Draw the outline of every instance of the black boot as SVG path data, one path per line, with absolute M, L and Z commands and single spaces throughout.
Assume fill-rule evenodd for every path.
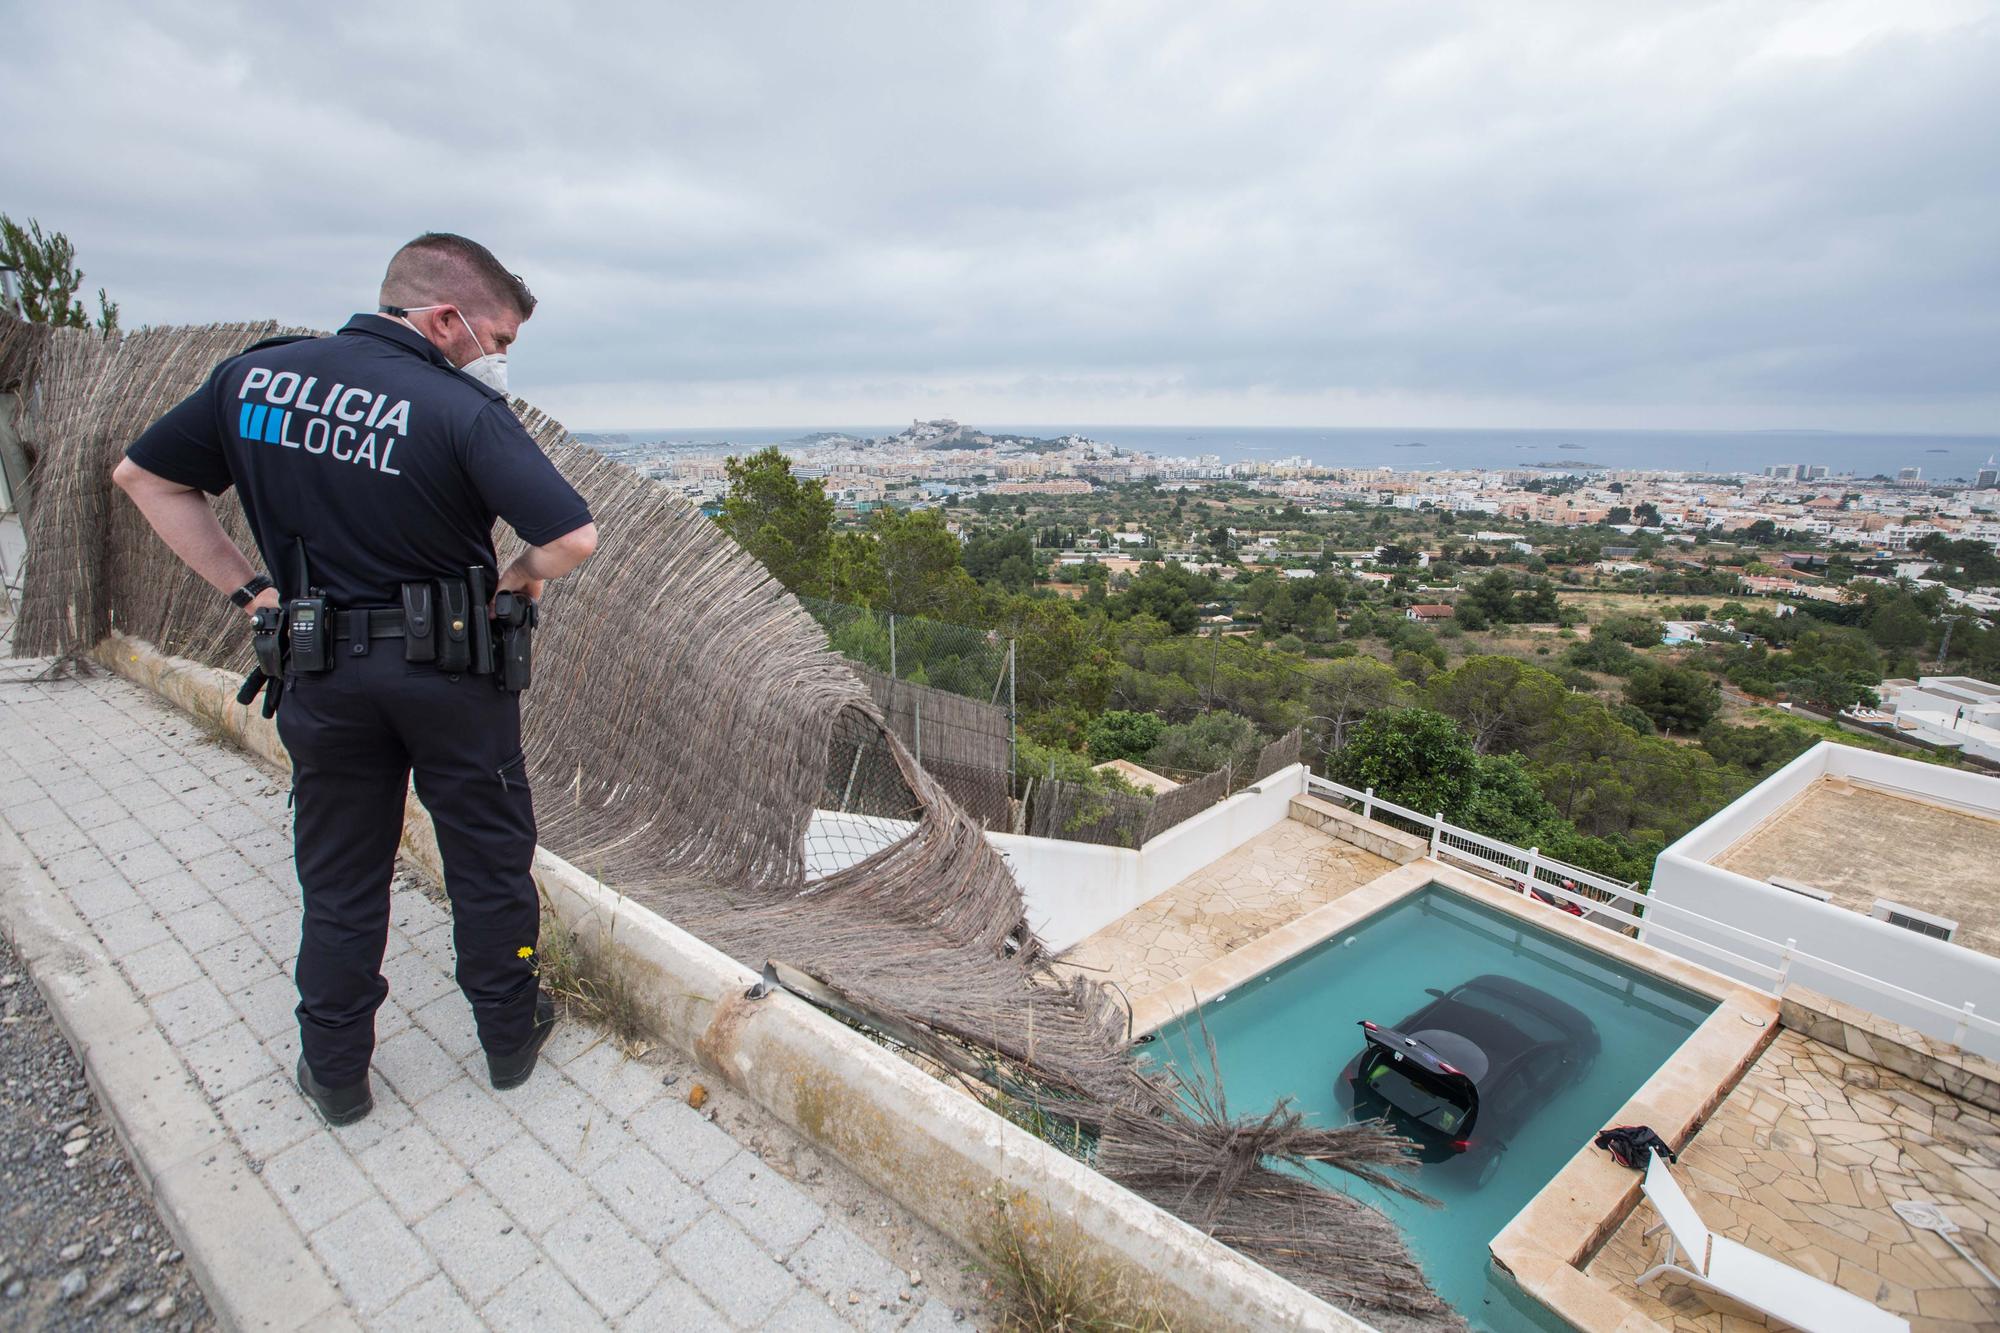
M 302 1054 L 297 1067 L 298 1081 L 302 1091 L 330 1126 L 338 1127 L 356 1122 L 369 1114 L 373 1105 L 372 1093 L 366 1073 L 358 1082 L 343 1088 L 328 1088 L 315 1078 Z
M 556 1017 L 554 1003 L 545 993 L 537 996 L 534 1025 L 528 1043 L 518 1051 L 504 1056 L 488 1053 L 487 1058 L 492 1086 L 497 1090 L 511 1089 L 527 1081 L 536 1066 L 539 1053 L 552 1031 Z

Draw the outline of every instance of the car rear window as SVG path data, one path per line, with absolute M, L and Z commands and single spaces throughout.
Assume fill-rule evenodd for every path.
M 1447 1088 L 1407 1061 L 1397 1061 L 1387 1055 L 1378 1055 L 1367 1067 L 1364 1077 L 1368 1086 L 1392 1106 L 1420 1123 L 1445 1133 L 1455 1133 L 1466 1120 L 1469 1109 L 1462 1094 Z

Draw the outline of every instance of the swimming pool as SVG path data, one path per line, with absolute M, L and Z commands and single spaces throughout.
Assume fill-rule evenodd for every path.
M 1515 1215 L 1625 1103 L 1717 1006 L 1715 1002 L 1439 886 L 1431 884 L 1202 1008 L 1231 1107 L 1243 1113 L 1289 1095 L 1318 1123 L 1341 1124 L 1351 1118 L 1334 1091 L 1342 1071 L 1362 1048 L 1360 1019 L 1391 1026 L 1431 1002 L 1430 988 L 1448 990 L 1481 975 L 1498 974 L 1541 990 L 1587 1015 L 1596 1027 L 1602 1049 L 1583 1076 L 1536 1105 L 1490 1165 L 1472 1154 L 1418 1167 L 1412 1182 L 1445 1205 L 1437 1210 L 1378 1192 L 1337 1172 L 1324 1172 L 1329 1183 L 1374 1203 L 1399 1223 L 1432 1283 L 1475 1327 L 1505 1332 L 1564 1327 L 1491 1270 L 1487 1245 Z M 1200 1026 L 1193 1014 L 1162 1027 L 1149 1050 L 1151 1057 L 1206 1073 Z

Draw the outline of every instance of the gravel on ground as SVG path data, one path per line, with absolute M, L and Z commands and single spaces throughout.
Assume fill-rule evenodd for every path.
M 0 1328 L 60 1331 L 117 1328 L 179 1333 L 214 1330 L 216 1321 L 92 1092 L 79 1062 L 5 935 L 0 932 Z

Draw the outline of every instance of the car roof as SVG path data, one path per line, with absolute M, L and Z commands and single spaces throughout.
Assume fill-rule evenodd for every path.
M 1397 1025 L 1398 1030 L 1417 1036 L 1440 1055 L 1473 1078 L 1505 1076 L 1515 1063 L 1538 1048 L 1568 1039 L 1582 1044 L 1594 1052 L 1599 1044 L 1595 1025 L 1577 1009 L 1527 984 L 1496 974 L 1485 974 L 1458 985 Z M 1468 1043 L 1478 1048 L 1480 1072 L 1473 1075 L 1461 1049 L 1458 1058 L 1438 1048 L 1439 1033 L 1454 1047 Z

